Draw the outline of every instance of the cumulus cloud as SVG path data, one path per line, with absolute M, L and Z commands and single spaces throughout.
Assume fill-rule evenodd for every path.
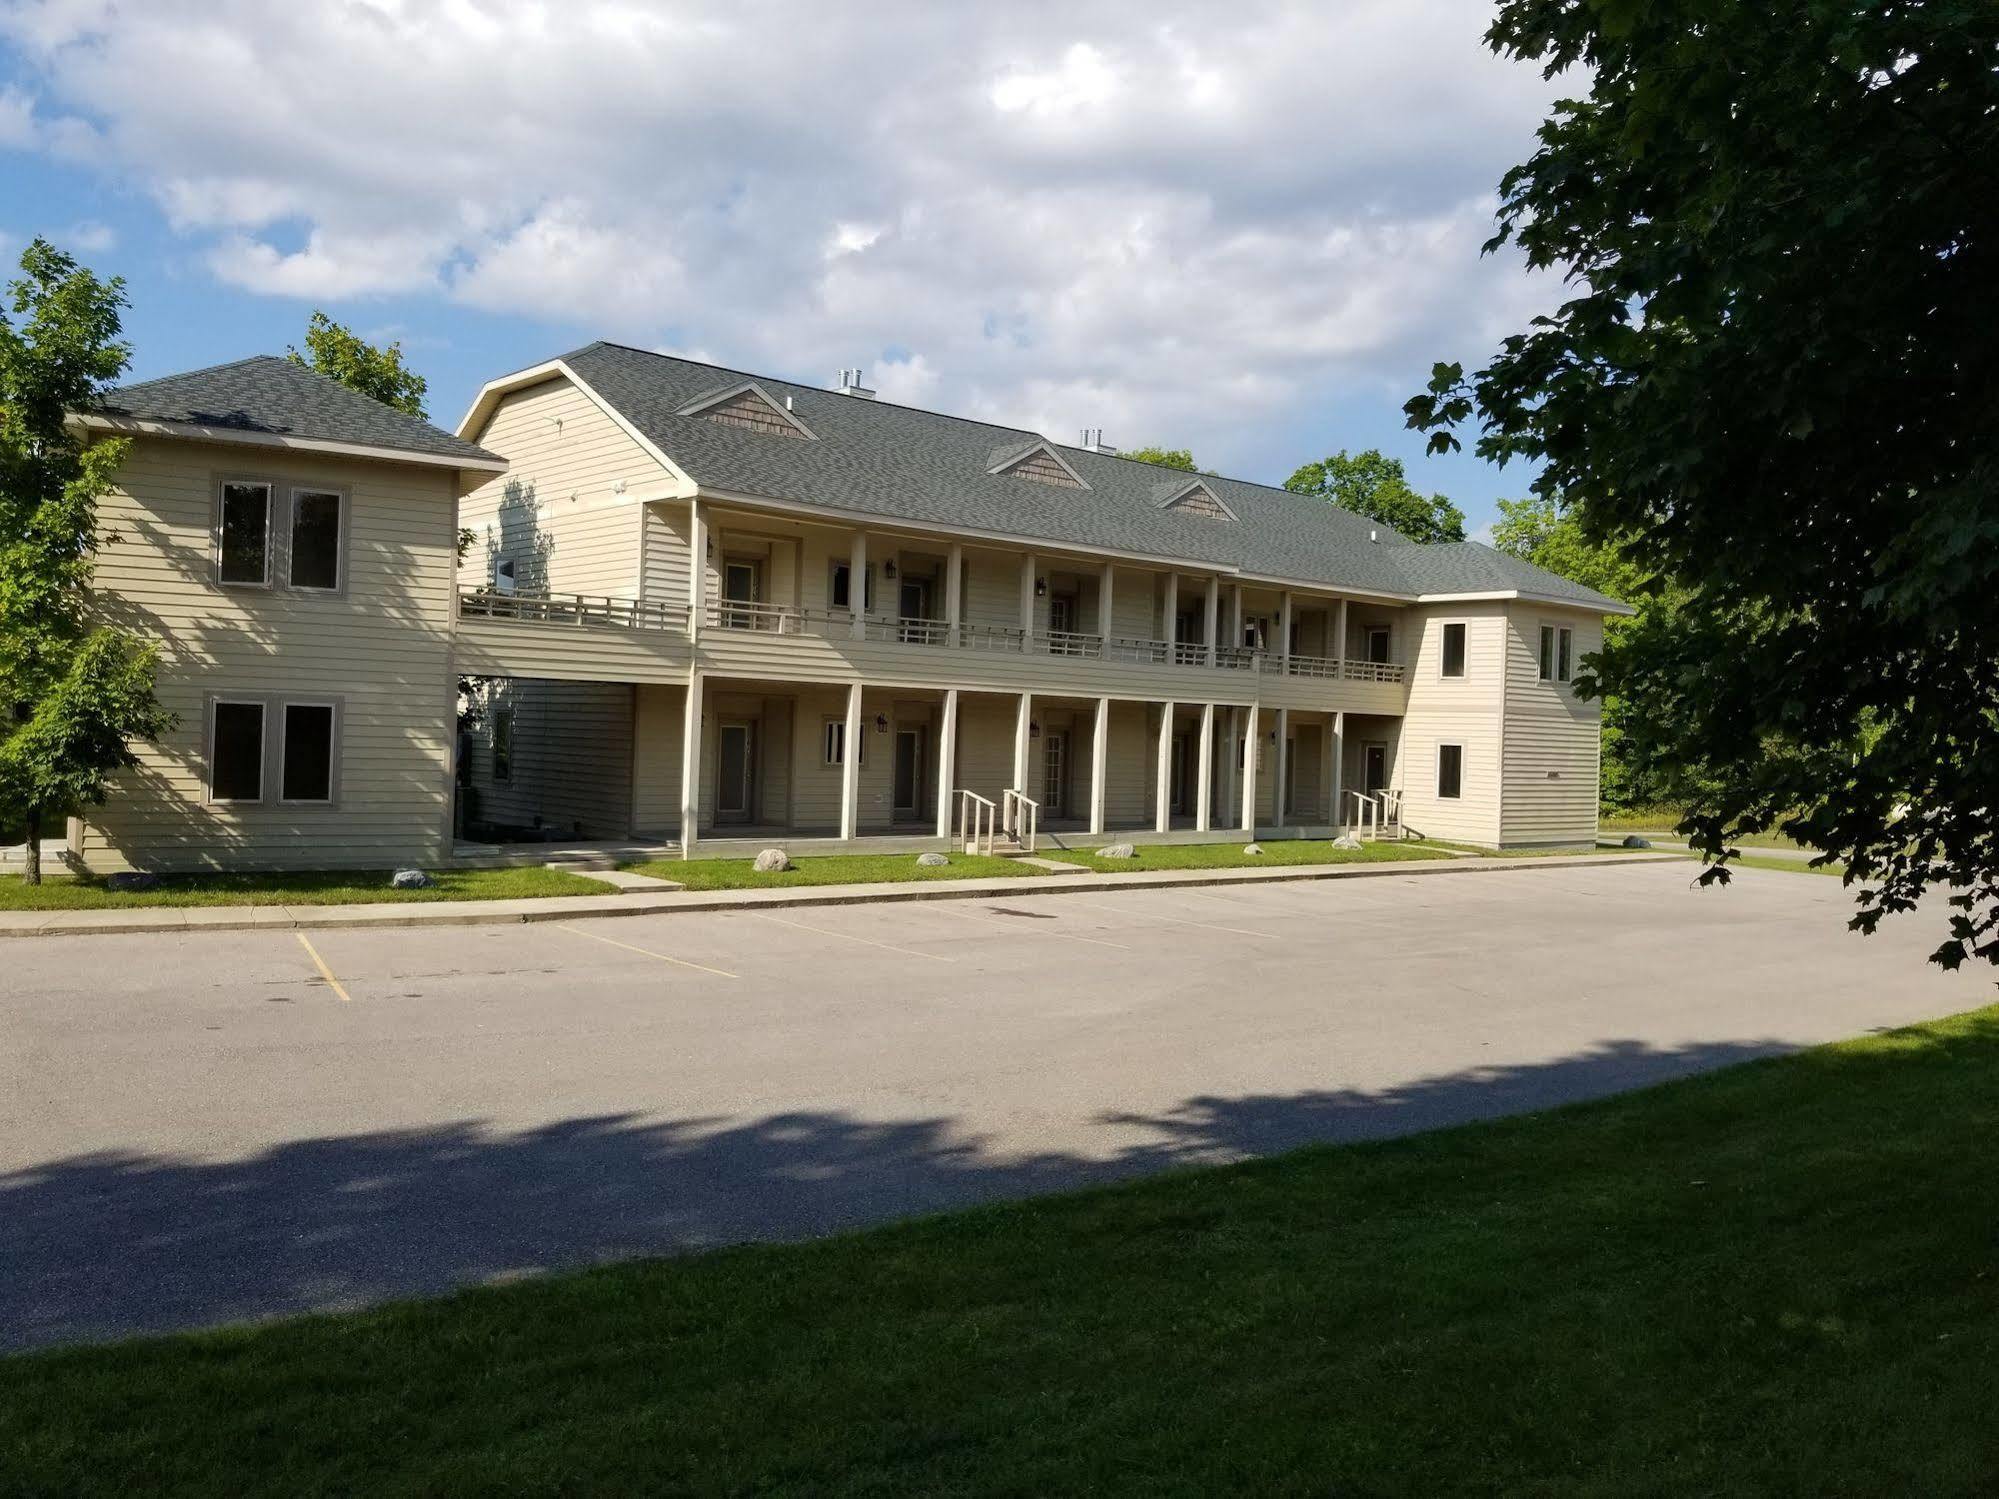
M 911 0 L 783 12 L 734 0 L 633 6 L 628 0 L 371 0 L 367 5 L 271 7 L 262 0 L 49 0 L 0 8 L 0 33 L 21 59 L 21 87 L 0 95 L 0 145 L 61 119 L 67 154 L 148 195 L 221 281 L 249 292 L 329 299 L 422 292 L 549 322 L 552 350 L 587 334 L 710 353 L 732 365 L 815 379 L 864 363 L 887 395 L 1066 433 L 1087 423 L 1122 441 L 1194 442 L 1208 462 L 1225 461 L 1335 384 L 1407 391 L 1434 357 L 1472 350 L 1550 297 L 1508 258 L 1479 259 L 1497 177 L 1526 151 L 1554 88 L 1481 46 L 1487 8 L 1473 0 L 1347 0 L 1336 6 L 1185 0 L 1028 0 L 1009 6 L 937 6 Z

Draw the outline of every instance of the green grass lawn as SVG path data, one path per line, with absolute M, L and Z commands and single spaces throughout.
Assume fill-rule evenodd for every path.
M 18 876 L 0 876 L 0 911 L 21 911 L 251 905 L 328 905 L 399 901 L 444 901 L 611 894 L 609 886 L 568 873 L 536 866 L 523 868 L 433 871 L 434 887 L 400 891 L 390 887 L 391 870 L 163 876 L 155 887 L 142 891 L 113 891 L 94 880 L 67 876 L 46 878 L 41 887 L 29 886 Z
M 1127 872 L 1135 870 L 1248 868 L 1287 865 L 1309 865 L 1445 859 L 1451 857 L 1440 849 L 1417 843 L 1367 843 L 1357 850 L 1338 849 L 1328 840 L 1296 840 L 1264 841 L 1262 856 L 1245 856 L 1243 841 L 1206 844 L 1135 844 L 1136 856 L 1129 859 L 1098 859 L 1091 850 L 1043 849 L 1042 856 L 1061 862 L 1077 864 L 1097 872 Z
M 1601 812 L 1599 818 L 1600 834 L 1621 836 L 1630 833 L 1673 841 L 1684 841 L 1683 836 L 1673 830 L 1681 815 L 1679 808 L 1654 806 Z M 1803 846 L 1775 829 L 1761 833 L 1745 835 L 1737 841 L 1737 846 L 1792 849 Z
M 646 861 L 623 866 L 635 872 L 678 882 L 693 890 L 782 888 L 842 884 L 1045 875 L 1047 871 L 999 857 L 973 856 L 951 851 L 947 866 L 921 867 L 915 853 L 811 856 L 795 859 L 791 870 L 780 873 L 756 872 L 751 859 L 706 859 Z
M 268 1327 L 0 1360 L 0 1490 L 10 1495 L 623 1493 L 944 1495 L 1053 1493 L 1631 1496 L 1991 1493 L 1999 1481 L 1999 1247 L 1992 1224 L 1999 1165 L 1999 1008 L 1555 1112 L 925 1220 L 802 1245 L 741 1248 Z

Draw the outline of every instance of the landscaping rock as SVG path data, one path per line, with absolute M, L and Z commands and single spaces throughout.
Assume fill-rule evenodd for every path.
M 919 855 L 916 861 L 920 867 L 943 867 L 948 865 L 950 861 L 946 855 L 936 852 L 926 852 Z
M 391 882 L 392 888 L 399 889 L 419 889 L 433 887 L 436 883 L 433 877 L 421 869 L 413 868 L 404 868 L 394 871 Z
M 1648 849 L 1652 847 L 1651 841 L 1635 833 L 1624 837 L 1620 846 L 1630 849 Z
M 1097 857 L 1113 859 L 1127 859 L 1136 857 L 1136 850 L 1133 844 L 1127 842 L 1108 845 L 1097 850 Z
M 754 861 L 754 869 L 758 872 L 785 872 L 793 867 L 789 857 L 782 849 L 768 848 L 759 852 Z
M 153 889 L 158 883 L 158 876 L 149 872 L 135 871 L 124 871 L 111 874 L 104 880 L 104 888 L 113 891 L 143 891 Z
M 1363 846 L 1362 841 L 1350 834 L 1344 834 L 1332 840 L 1331 847 L 1335 849 L 1346 850 L 1360 850 Z
M 1242 853 L 1246 856 L 1261 856 L 1264 852 L 1260 844 L 1252 842 L 1242 849 Z

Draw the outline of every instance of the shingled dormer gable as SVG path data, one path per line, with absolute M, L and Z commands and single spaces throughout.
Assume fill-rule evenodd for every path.
M 815 434 L 784 404 L 775 399 L 755 380 L 746 380 L 697 397 L 677 408 L 677 415 L 696 416 L 768 435 L 793 439 L 816 440 Z
M 1043 440 L 1035 439 L 1025 443 L 1009 444 L 993 450 L 987 472 L 1060 487 L 1088 490 L 1090 486 L 1052 445 Z
M 1239 519 L 1235 511 L 1224 502 L 1204 480 L 1172 481 L 1154 488 L 1155 503 L 1161 508 L 1219 520 L 1235 521 Z

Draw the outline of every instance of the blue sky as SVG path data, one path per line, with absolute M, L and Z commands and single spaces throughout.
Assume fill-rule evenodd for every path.
M 600 336 L 815 383 L 860 364 L 885 397 L 1073 437 L 1087 425 L 1121 446 L 1191 446 L 1204 465 L 1267 483 L 1336 448 L 1379 447 L 1404 458 L 1417 485 L 1451 494 L 1479 527 L 1531 477 L 1461 456 L 1427 458 L 1399 411 L 1437 358 L 1477 359 L 1556 296 L 1509 256 L 1480 257 L 1499 175 L 1526 154 L 1555 87 L 1482 47 L 1487 7 L 1455 0 L 1349 0 L 1339 5 L 1068 2 L 946 8 L 905 0 L 811 9 L 763 0 L 645 5 L 626 0 L 337 0 L 272 7 L 260 0 L 0 0 L 0 256 L 42 233 L 130 284 L 134 379 L 285 348 L 317 306 L 373 338 L 397 338 L 430 382 L 432 416 L 452 426 L 482 381 Z

